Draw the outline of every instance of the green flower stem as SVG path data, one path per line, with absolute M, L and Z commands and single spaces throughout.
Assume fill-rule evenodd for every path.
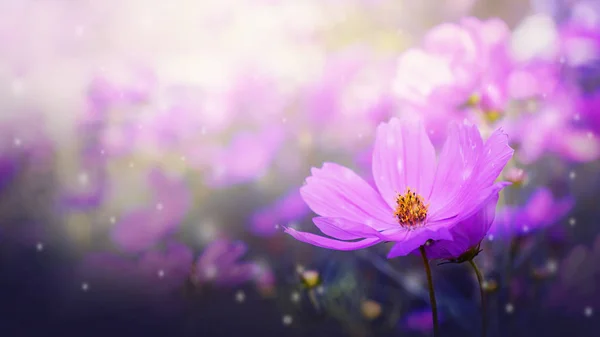
M 473 260 L 472 258 L 469 262 L 476 274 L 478 280 L 480 291 L 481 300 L 481 304 L 482 310 L 481 309 L 482 329 L 482 337 L 486 337 L 487 328 L 486 319 L 486 306 L 484 290 L 483 283 L 483 277 L 479 269 Z
M 420 246 L 420 250 L 424 265 L 428 281 L 429 293 L 432 311 L 433 329 L 434 337 L 439 337 L 439 327 L 437 307 L 432 277 L 431 271 L 429 263 L 424 246 Z

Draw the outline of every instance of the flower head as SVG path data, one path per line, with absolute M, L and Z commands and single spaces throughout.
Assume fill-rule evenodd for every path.
M 376 189 L 370 185 L 349 169 L 336 164 L 325 163 L 321 169 L 313 168 L 312 175 L 301 189 L 301 195 L 310 208 L 320 216 L 312 219 L 316 226 L 325 234 L 336 239 L 328 238 L 287 228 L 286 232 L 301 241 L 325 248 L 339 250 L 354 250 L 368 247 L 381 242 L 397 242 L 388 255 L 389 258 L 409 254 L 429 240 L 452 240 L 451 228 L 479 212 L 505 184 L 493 184 L 514 151 L 507 144 L 508 138 L 501 130 L 495 131 L 484 144 L 477 127 L 466 124 L 452 124 L 448 138 L 437 160 L 435 150 L 420 120 L 392 118 L 389 123 L 382 123 L 378 128 L 373 156 L 372 169 Z

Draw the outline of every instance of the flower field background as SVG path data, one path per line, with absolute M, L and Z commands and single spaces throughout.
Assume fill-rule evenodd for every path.
M 551 336 L 597 336 L 600 325 L 600 208 L 600 2 L 594 1 L 540 0 L 171 0 L 2 0 L 0 4 L 0 332 L 1 336 L 328 336 L 431 336 L 435 331 L 426 265 L 431 269 L 440 336 L 481 336 L 484 325 L 486 337 Z M 479 280 L 470 263 L 478 264 Z

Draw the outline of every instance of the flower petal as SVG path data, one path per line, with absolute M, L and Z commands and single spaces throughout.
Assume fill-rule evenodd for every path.
M 345 251 L 356 250 L 366 248 L 374 245 L 381 242 L 382 240 L 378 238 L 368 238 L 358 241 L 341 241 L 320 236 L 310 233 L 297 231 L 291 228 L 286 228 L 285 232 L 289 234 L 297 240 L 317 246 L 322 248 Z
M 479 131 L 473 126 L 463 128 L 455 129 L 445 146 L 440 159 L 434 188 L 432 192 L 430 214 L 428 218 L 434 221 L 460 215 L 456 220 L 462 220 L 476 212 L 483 204 L 493 192 L 494 188 L 502 188 L 507 184 L 489 189 L 515 151 L 508 146 L 508 137 L 500 130 L 496 131 L 481 149 Z
M 424 49 L 432 53 L 450 58 L 452 61 L 459 60 L 464 63 L 474 63 L 479 55 L 477 46 L 473 37 L 468 30 L 454 23 L 444 23 L 433 28 L 425 35 L 423 43 Z
M 398 241 L 392 248 L 388 254 L 387 258 L 392 258 L 407 255 L 414 251 L 431 239 L 435 241 L 440 240 L 452 240 L 452 236 L 447 227 L 441 227 L 435 230 L 433 230 L 427 227 L 422 227 L 414 230 L 405 230 L 401 239 L 400 240 L 397 236 L 395 241 Z
M 419 194 L 425 196 L 430 194 L 435 173 L 436 163 L 435 150 L 425 130 L 423 123 L 419 120 L 400 120 L 396 118 L 392 118 L 389 123 L 383 123 L 378 128 L 373 157 L 372 169 L 375 182 L 380 193 L 391 208 L 396 208 L 396 197 L 398 193 L 405 193 L 407 186 Z
M 351 170 L 338 164 L 325 163 L 322 169 L 313 168 L 311 177 L 307 178 L 307 184 L 299 190 L 304 200 L 314 212 L 324 217 L 340 218 L 371 225 L 378 230 L 388 228 L 394 225 L 393 211 L 385 204 L 378 193 L 366 182 Z
M 349 220 L 337 218 L 317 217 L 313 219 L 314 224 L 326 235 L 342 240 L 352 240 L 365 238 L 380 237 L 381 239 L 381 234 L 375 229 L 367 225 L 354 222 Z
M 430 208 L 430 212 L 435 210 L 435 206 L 439 206 L 443 199 L 456 194 L 465 180 L 469 178 L 476 163 L 480 152 L 483 147 L 483 141 L 475 125 L 451 123 L 448 132 L 448 137 L 441 151 L 437 168 L 433 187 L 431 193 L 428 197 L 433 207 Z
M 471 248 L 476 246 L 483 240 L 489 229 L 494 221 L 496 208 L 499 197 L 498 193 L 494 193 L 489 199 L 484 206 L 477 213 L 456 225 L 450 231 L 454 239 L 437 241 L 426 247 L 427 255 L 430 259 L 446 259 L 457 258 Z

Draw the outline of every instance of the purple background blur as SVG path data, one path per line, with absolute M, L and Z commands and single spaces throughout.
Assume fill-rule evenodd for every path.
M 0 336 L 353 336 L 431 336 L 431 318 L 421 261 L 416 256 L 386 260 L 387 245 L 351 252 L 330 251 L 298 242 L 282 232 L 283 225 L 313 232 L 312 213 L 298 193 L 311 168 L 330 161 L 350 167 L 364 177 L 371 177 L 371 151 L 377 125 L 392 117 L 421 116 L 438 150 L 449 122 L 466 120 L 479 126 L 484 138 L 500 126 L 508 133 L 515 155 L 501 176 L 514 184 L 502 192 L 495 221 L 476 260 L 485 274 L 491 336 L 598 336 L 600 305 L 600 208 L 600 3 L 593 1 L 543 0 L 520 1 L 470 0 L 1 0 L 0 11 Z M 432 265 L 444 336 L 479 336 L 479 293 L 473 273 L 466 265 Z

